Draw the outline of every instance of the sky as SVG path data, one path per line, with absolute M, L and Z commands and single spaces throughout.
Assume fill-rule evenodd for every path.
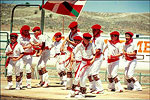
M 111 0 L 98 0 L 100 1 L 96 0 L 97 1 L 92 0 L 88 0 L 85 5 L 83 9 L 83 11 L 101 12 L 133 12 L 137 13 L 144 12 L 150 12 L 150 1 L 148 0 L 141 0 L 143 1 L 137 0 L 138 1 L 134 0 L 130 0 L 132 1 L 126 0 L 113 0 L 115 1 Z M 28 2 L 31 4 L 42 4 L 42 0 L 40 1 L 41 0 L 33 1 L 31 0 L 29 1 L 25 0 L 27 1 L 22 0 L 24 1 L 20 0 L 21 1 L 17 0 L 19 1 L 15 0 L 3 0 L 0 2 L 5 3 L 10 3 L 19 4 L 23 3 L 21 4 Z M 44 0 L 45 2 L 48 0 Z

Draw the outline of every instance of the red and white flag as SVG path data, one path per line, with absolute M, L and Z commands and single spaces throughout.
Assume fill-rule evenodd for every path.
M 53 12 L 60 14 L 67 15 L 75 17 L 78 17 L 80 13 L 86 2 L 86 0 L 48 0 L 43 6 L 42 4 L 42 8 L 44 8 Z

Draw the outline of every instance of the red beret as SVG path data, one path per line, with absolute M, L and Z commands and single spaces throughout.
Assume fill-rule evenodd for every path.
M 62 35 L 61 32 L 57 32 L 57 34 L 56 32 L 54 36 L 56 37 L 57 36 L 61 36 Z
M 30 30 L 30 27 L 27 25 L 23 25 L 25 26 L 22 26 L 21 30 L 23 31 L 24 30 Z
M 33 28 L 32 31 L 35 32 L 37 30 L 41 30 L 40 27 L 37 26 Z
M 76 36 L 72 38 L 75 40 L 79 40 L 82 41 L 82 37 L 80 36 Z
M 11 33 L 10 36 L 13 35 L 14 35 L 18 37 L 18 34 L 16 33 Z
M 98 24 L 93 25 L 91 28 L 94 29 L 101 29 L 101 26 Z
M 73 28 L 79 24 L 75 21 L 73 21 L 73 23 L 72 21 L 68 27 L 70 28 Z
M 109 34 L 111 35 L 118 35 L 119 37 L 120 33 L 116 31 L 114 31 Z
M 131 36 L 135 35 L 131 32 L 127 32 L 124 34 L 130 34 Z
M 92 35 L 88 33 L 85 33 L 84 32 L 83 37 L 92 38 Z

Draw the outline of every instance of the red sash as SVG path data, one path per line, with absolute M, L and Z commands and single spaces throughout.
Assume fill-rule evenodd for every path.
M 82 61 L 86 61 L 86 63 L 80 70 L 81 72 L 83 68 L 85 68 L 81 75 L 77 76 L 80 77 L 78 76 L 83 76 L 83 75 L 88 67 L 90 64 L 91 66 L 90 61 L 93 59 L 88 59 L 82 58 Z
M 108 60 L 108 63 L 114 62 L 119 60 L 119 57 L 117 56 L 112 56 L 111 54 L 111 58 L 108 58 L 107 62 Z
M 129 61 L 131 61 L 137 58 L 135 57 L 131 57 L 127 55 L 127 52 L 125 55 L 125 59 Z
M 11 42 L 10 45 L 10 47 L 12 50 L 13 51 L 15 47 L 18 43 L 19 42 L 15 42 L 13 46 Z M 8 57 L 6 61 L 5 68 L 7 67 L 11 58 L 12 57 Z

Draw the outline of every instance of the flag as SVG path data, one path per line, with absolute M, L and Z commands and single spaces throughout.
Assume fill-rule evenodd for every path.
M 67 15 L 75 17 L 78 17 L 80 13 L 86 2 L 86 0 L 48 0 L 43 6 L 42 4 L 42 8 L 44 8 L 53 12 L 60 14 Z

